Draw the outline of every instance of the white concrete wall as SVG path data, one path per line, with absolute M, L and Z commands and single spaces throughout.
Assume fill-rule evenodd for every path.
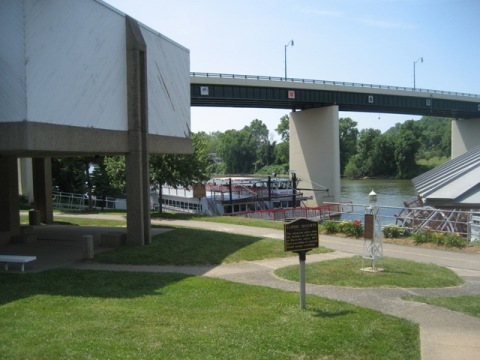
M 302 180 L 298 187 L 303 188 L 312 188 L 316 189 L 329 188 L 328 197 L 326 192 L 316 192 L 302 191 L 305 195 L 314 197 L 312 201 L 307 202 L 307 206 L 317 206 L 329 201 L 334 202 L 340 201 L 340 163 L 339 140 L 339 129 L 338 106 L 331 106 L 296 112 L 291 112 L 289 124 L 290 130 L 290 168 L 295 170 L 298 178 Z
M 461 119 L 452 121 L 451 148 L 451 155 L 452 159 L 458 156 L 479 145 L 480 145 L 480 118 L 476 119 Z
M 127 111 L 125 15 L 99 0 L 68 1 L 62 0 L 1 0 L 0 5 L 0 122 L 19 122 L 24 120 L 42 123 L 124 131 L 128 130 Z M 150 134 L 180 137 L 189 137 L 190 118 L 189 51 L 147 27 L 141 26 L 147 44 L 149 117 L 149 130 Z
M 20 121 L 27 118 L 26 109 L 25 58 L 24 47 L 24 25 L 23 2 L 19 1 L 0 1 L 0 122 Z
M 174 136 L 177 137 L 190 137 L 190 73 L 189 52 L 184 48 L 164 37 L 142 26 L 141 30 L 147 46 L 148 101 L 149 131 L 150 134 Z

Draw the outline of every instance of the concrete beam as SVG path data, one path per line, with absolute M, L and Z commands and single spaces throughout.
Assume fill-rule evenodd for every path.
M 127 246 L 142 246 L 151 242 L 150 230 L 150 209 L 149 186 L 148 143 L 148 110 L 147 91 L 146 46 L 138 24 L 134 19 L 126 16 L 126 48 L 127 70 L 127 95 L 128 117 L 128 145 L 129 149 L 126 155 L 127 227 Z
M 32 161 L 33 178 L 34 196 L 35 201 L 34 204 L 34 208 L 40 212 L 40 221 L 46 224 L 53 224 L 53 213 L 52 190 L 52 177 L 51 158 L 33 158 Z

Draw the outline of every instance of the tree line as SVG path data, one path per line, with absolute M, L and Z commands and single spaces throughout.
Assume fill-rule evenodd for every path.
M 281 117 L 275 132 L 280 136 L 280 142 L 274 141 L 266 125 L 259 119 L 252 120 L 250 124 L 239 130 L 228 130 L 224 132 L 194 133 L 192 137 L 193 155 L 151 155 L 149 159 L 151 184 L 158 187 L 164 184 L 175 186 L 188 186 L 195 183 L 208 180 L 212 175 L 235 174 L 288 174 L 289 166 L 289 124 L 288 115 Z M 356 178 L 370 177 L 411 178 L 419 174 L 422 170 L 418 165 L 418 159 L 429 159 L 433 157 L 450 158 L 451 118 L 424 117 L 418 121 L 410 120 L 397 124 L 384 133 L 377 129 L 372 128 L 359 130 L 355 121 L 350 118 L 341 118 L 339 122 L 340 164 L 342 176 Z M 52 176 L 54 188 L 60 191 L 86 194 L 100 198 L 121 196 L 126 193 L 125 166 L 125 156 L 97 156 L 93 157 L 52 158 Z

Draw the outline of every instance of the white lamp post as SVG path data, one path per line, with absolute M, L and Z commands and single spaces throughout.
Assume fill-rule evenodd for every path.
M 413 62 L 413 70 L 414 86 L 414 91 L 416 88 L 416 76 L 415 71 L 416 63 L 421 62 L 419 63 L 423 63 L 423 57 L 420 57 L 420 58 Z
M 293 48 L 294 44 L 294 40 L 290 40 L 284 47 L 285 61 L 285 80 L 287 77 L 287 48 L 290 44 Z

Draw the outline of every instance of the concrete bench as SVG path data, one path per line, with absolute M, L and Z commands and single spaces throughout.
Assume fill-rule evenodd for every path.
M 33 261 L 37 259 L 36 256 L 31 256 L 11 255 L 0 255 L 0 262 L 4 262 L 5 264 L 5 271 L 8 271 L 8 264 L 11 263 L 20 263 L 21 265 L 21 271 L 24 272 L 24 269 L 25 263 Z

